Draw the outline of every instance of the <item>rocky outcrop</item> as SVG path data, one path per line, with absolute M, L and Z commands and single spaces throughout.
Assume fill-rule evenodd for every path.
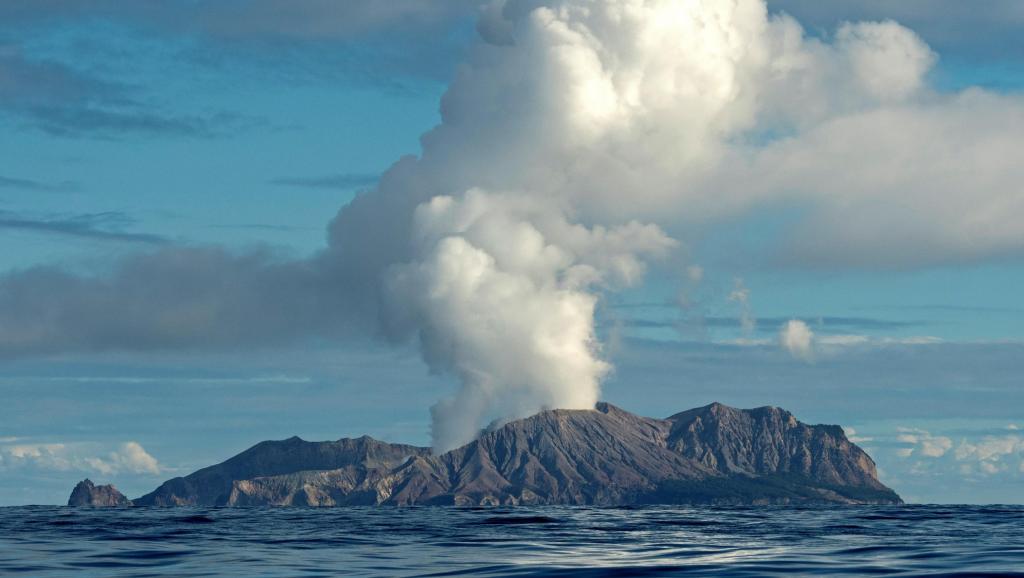
M 716 403 L 661 419 L 645 418 L 602 402 L 593 410 L 551 410 L 486 431 L 475 442 L 435 457 L 428 448 L 384 443 L 368 437 L 327 442 L 309 442 L 296 438 L 261 443 L 225 462 L 164 483 L 153 492 L 134 501 L 136 505 L 305 506 L 448 504 L 455 505 L 701 503 L 745 504 L 772 503 L 900 503 L 899 496 L 879 482 L 872 458 L 848 440 L 840 427 L 802 424 L 790 413 L 773 406 L 744 411 Z
M 123 507 L 132 505 L 131 501 L 120 492 L 112 485 L 104 485 L 96 486 L 89 478 L 77 483 L 70 496 L 68 502 L 68 506 L 87 507 Z

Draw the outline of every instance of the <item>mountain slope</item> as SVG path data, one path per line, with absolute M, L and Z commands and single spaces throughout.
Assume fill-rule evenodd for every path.
M 713 475 L 713 471 L 669 449 L 665 443 L 670 431 L 670 424 L 664 421 L 637 416 L 606 403 L 599 403 L 596 410 L 553 410 L 510 423 L 494 431 L 486 433 L 474 442 L 441 456 L 441 460 L 453 474 L 451 492 L 454 504 L 535 503 L 582 504 L 612 504 L 632 502 L 662 479 L 698 479 Z
M 351 468 L 358 470 L 395 467 L 412 455 L 429 455 L 430 450 L 426 448 L 381 442 L 366 436 L 356 439 L 344 439 L 333 442 L 308 442 L 295 436 L 286 440 L 262 442 L 222 463 L 199 470 L 190 475 L 169 480 L 152 492 L 132 502 L 137 505 L 175 506 L 190 505 L 227 505 L 234 492 L 236 481 L 259 477 L 284 475 L 306 470 L 335 470 L 341 468 Z
M 135 505 L 307 506 L 444 504 L 465 505 L 532 504 L 576 504 L 617 505 L 647 503 L 900 503 L 899 497 L 878 481 L 874 462 L 836 426 L 802 424 L 790 413 L 772 406 L 743 411 L 716 403 L 661 419 L 645 418 L 602 402 L 593 410 L 551 410 L 489 430 L 471 443 L 436 457 L 423 447 L 384 443 L 367 437 L 326 442 L 307 442 L 296 438 L 259 444 L 224 462 L 166 482 L 153 492 L 134 501 Z

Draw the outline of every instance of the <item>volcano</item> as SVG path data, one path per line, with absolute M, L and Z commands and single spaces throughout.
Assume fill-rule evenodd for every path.
M 903 500 L 878 480 L 875 464 L 868 454 L 850 441 L 838 425 L 806 425 L 789 412 L 773 406 L 742 410 L 715 403 L 660 419 L 641 417 L 604 402 L 592 410 L 548 410 L 485 432 L 474 442 L 437 456 L 429 448 L 382 442 L 369 437 L 312 443 L 298 438 L 262 442 L 222 463 L 165 482 L 154 491 L 130 502 L 133 506 L 272 506 L 439 505 L 474 506 L 514 505 L 765 504 L 837 503 L 850 504 L 899 504 Z M 107 506 L 110 500 L 88 499 L 94 494 L 78 491 L 68 505 Z

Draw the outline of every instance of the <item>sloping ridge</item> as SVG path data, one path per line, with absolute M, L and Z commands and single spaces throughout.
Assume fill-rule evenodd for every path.
M 264 441 L 219 464 L 199 470 L 187 476 L 171 479 L 152 492 L 133 501 L 134 505 L 178 506 L 189 505 L 228 505 L 236 481 L 290 474 L 306 470 L 324 471 L 345 468 L 392 468 L 413 455 L 430 455 L 429 448 L 387 443 L 364 436 L 356 439 L 345 439 L 329 442 L 309 442 L 296 437 L 280 441 Z
M 661 419 L 642 417 L 601 402 L 594 410 L 551 410 L 484 432 L 476 441 L 436 457 L 423 447 L 386 443 L 367 437 L 326 442 L 308 442 L 298 439 L 263 442 L 222 463 L 166 482 L 153 492 L 132 502 L 136 505 L 308 505 L 312 506 L 445 504 L 463 505 L 566 504 L 620 505 L 650 503 L 901 503 L 897 495 L 878 481 L 875 465 L 869 456 L 846 438 L 840 426 L 804 425 L 787 411 L 772 406 L 743 411 L 716 403 Z

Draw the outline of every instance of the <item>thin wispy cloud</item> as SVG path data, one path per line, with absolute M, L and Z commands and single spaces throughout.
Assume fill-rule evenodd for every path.
M 138 95 L 139 89 L 119 82 L 106 80 L 84 72 L 58 61 L 28 57 L 18 47 L 0 47 L 0 96 L 0 114 L 7 116 L 15 126 L 25 129 L 34 129 L 52 136 L 113 139 L 131 136 L 159 136 L 213 138 L 232 135 L 267 125 L 265 120 L 232 112 L 216 112 L 208 114 L 193 114 L 165 111 L 148 103 Z
M 368 187 L 376 184 L 380 177 L 380 173 L 345 173 L 332 175 L 305 177 L 280 177 L 272 179 L 268 182 L 275 185 L 304 188 L 348 190 Z
M 234 229 L 286 232 L 321 230 L 317 227 L 301 226 L 263 223 L 246 223 L 242 224 L 211 225 L 211 228 L 218 229 Z
M 158 245 L 167 243 L 168 239 L 157 234 L 131 232 L 123 229 L 128 226 L 133 225 L 135 221 L 122 212 L 104 212 L 49 218 L 32 218 L 8 211 L 0 211 L 0 230 L 15 230 L 67 236 L 104 241 L 112 241 Z
M 229 113 L 220 113 L 204 116 L 195 115 L 163 114 L 147 110 L 141 105 L 118 109 L 64 105 L 66 106 L 32 107 L 21 111 L 30 126 L 53 136 L 74 137 L 120 138 L 127 136 L 160 136 L 206 138 L 217 138 L 235 135 L 259 127 L 267 126 L 265 120 Z
M 0 188 L 28 191 L 41 192 L 63 192 L 76 190 L 78 186 L 76 183 L 68 181 L 54 183 L 22 178 L 0 175 Z
M 793 319 L 797 319 L 813 328 L 834 331 L 857 330 L 864 331 L 875 331 L 898 330 L 929 325 L 929 322 L 914 320 L 891 320 L 867 317 L 821 316 L 775 317 L 758 317 L 758 324 L 753 330 L 762 333 L 776 333 L 780 326 Z M 626 327 L 647 328 L 673 328 L 693 324 L 699 324 L 707 328 L 734 329 L 744 329 L 746 326 L 741 318 L 718 316 L 688 318 L 683 320 L 630 318 L 618 319 L 613 322 Z

